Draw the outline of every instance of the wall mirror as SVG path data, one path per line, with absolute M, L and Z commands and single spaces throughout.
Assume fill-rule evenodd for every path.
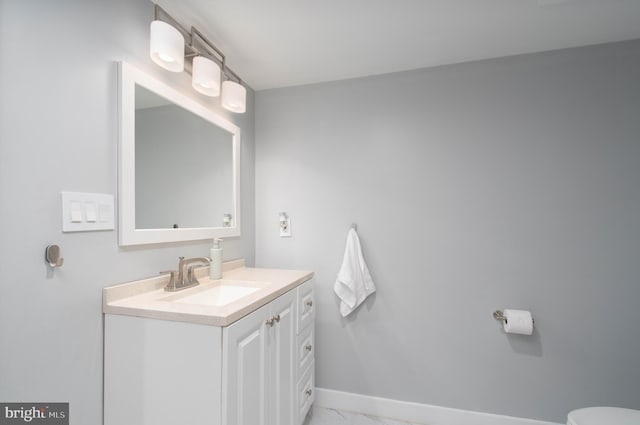
M 240 236 L 239 186 L 239 165 L 240 129 L 229 121 L 183 94 L 122 61 L 119 65 L 119 117 L 120 123 L 119 146 L 119 241 L 122 246 Z

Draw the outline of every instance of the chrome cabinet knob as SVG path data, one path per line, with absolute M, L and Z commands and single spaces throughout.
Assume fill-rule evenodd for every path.
M 306 345 L 304 346 L 306 347 L 304 347 L 306 351 L 310 352 L 312 349 L 312 345 L 310 344 Z
M 270 318 L 266 320 L 265 319 L 265 324 L 270 327 L 274 326 L 275 323 L 279 323 L 280 321 L 280 316 L 281 315 L 277 314 L 275 315 L 274 315 Z
M 313 301 L 311 300 L 307 300 L 305 304 L 309 307 L 312 307 L 313 303 Z
M 307 389 L 305 392 L 305 394 L 308 396 L 306 397 L 310 397 L 312 395 L 312 391 L 311 389 Z

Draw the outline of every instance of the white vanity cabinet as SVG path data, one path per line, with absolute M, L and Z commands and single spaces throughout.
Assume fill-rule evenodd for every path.
M 105 313 L 105 362 L 104 425 L 172 425 L 180 423 L 195 425 L 301 425 L 313 400 L 313 323 L 315 315 L 313 301 L 313 280 L 311 279 L 288 291 L 228 326 L 218 326 Z
M 222 423 L 241 425 L 301 425 L 314 399 L 314 331 L 315 307 L 313 303 L 313 281 L 310 280 L 235 323 L 223 329 L 223 376 Z

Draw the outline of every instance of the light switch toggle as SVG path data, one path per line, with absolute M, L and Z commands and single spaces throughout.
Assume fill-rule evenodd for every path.
M 83 220 L 82 205 L 80 202 L 71 202 L 71 207 L 70 211 L 71 215 L 70 219 L 72 223 L 82 223 Z
M 97 220 L 97 213 L 96 204 L 92 202 L 87 202 L 84 207 L 86 215 L 86 222 L 89 223 L 95 223 Z

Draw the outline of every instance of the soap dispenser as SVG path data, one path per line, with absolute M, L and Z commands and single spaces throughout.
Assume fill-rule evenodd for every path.
M 213 246 L 210 250 L 210 255 L 211 261 L 209 267 L 209 277 L 212 279 L 222 279 L 222 261 L 223 251 L 220 245 L 223 239 L 215 238 L 213 242 Z

